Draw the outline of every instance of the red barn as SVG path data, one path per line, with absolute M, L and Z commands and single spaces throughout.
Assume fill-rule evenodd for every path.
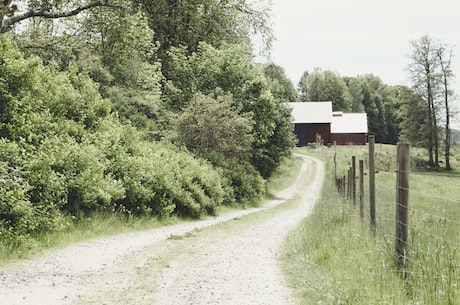
M 331 141 L 332 143 L 336 142 L 337 145 L 366 145 L 366 137 L 368 129 L 367 120 L 367 113 L 353 113 L 333 112 L 333 120 L 331 126 Z
M 332 102 L 297 102 L 288 104 L 292 109 L 292 122 L 294 125 L 294 131 L 298 140 L 298 146 L 305 146 L 310 143 L 316 143 L 318 138 L 326 145 L 335 141 L 337 145 L 355 144 L 360 145 L 366 144 L 367 126 L 367 117 L 366 113 L 354 113 L 332 112 Z
M 331 139 L 332 108 L 332 102 L 296 102 L 288 104 L 292 109 L 292 113 L 294 127 L 294 131 L 298 140 L 298 146 L 305 146 L 309 143 L 315 143 L 316 141 L 317 135 L 319 135 L 325 144 L 330 143 Z

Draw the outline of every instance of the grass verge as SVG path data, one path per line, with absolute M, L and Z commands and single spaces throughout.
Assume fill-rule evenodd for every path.
M 380 245 L 371 234 L 368 225 L 362 222 L 356 209 L 342 198 L 335 190 L 331 173 L 331 164 L 326 164 L 326 174 L 321 196 L 311 216 L 306 219 L 294 230 L 286 238 L 282 247 L 280 261 L 289 283 L 294 290 L 301 304 L 361 304 L 365 305 L 378 304 L 409 304 L 407 296 L 401 288 L 403 283 L 395 272 L 388 272 L 390 261 L 389 252 L 384 245 Z
M 460 256 L 456 249 L 460 242 L 459 227 L 458 183 L 460 178 L 456 173 L 422 172 L 413 171 L 410 176 L 410 216 L 408 266 L 408 276 L 404 281 L 394 267 L 395 193 L 396 167 L 394 157 L 396 150 L 395 146 L 376 145 L 377 167 L 376 181 L 377 217 L 377 236 L 370 233 L 367 216 L 363 222 L 359 216 L 358 208 L 338 194 L 333 183 L 333 163 L 335 150 L 330 149 L 320 152 L 307 152 L 324 160 L 327 165 L 325 183 L 321 197 L 312 215 L 290 233 L 283 246 L 281 262 L 290 283 L 302 304 L 406 304 L 417 305 L 426 304 L 449 305 L 460 304 Z M 367 157 L 367 147 L 341 147 L 336 149 L 337 170 L 339 177 L 350 165 L 351 156 L 355 155 L 358 159 Z M 365 206 L 368 210 L 368 198 L 365 194 Z M 412 152 L 418 155 L 418 149 Z

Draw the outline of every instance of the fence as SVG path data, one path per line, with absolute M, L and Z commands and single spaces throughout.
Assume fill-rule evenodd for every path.
M 350 203 L 359 207 L 359 214 L 363 221 L 369 221 L 369 225 L 376 238 L 381 241 L 388 252 L 392 253 L 394 270 L 399 272 L 412 293 L 422 294 L 425 304 L 460 304 L 460 254 L 458 250 L 460 245 L 460 199 L 460 175 L 435 175 L 428 173 L 410 172 L 409 145 L 404 143 L 398 143 L 396 155 L 383 151 L 378 154 L 386 158 L 376 158 L 374 138 L 370 136 L 366 152 L 357 153 L 348 160 L 349 167 L 342 176 L 338 175 L 338 157 L 336 148 L 334 155 L 334 170 L 337 188 Z M 356 167 L 357 157 L 361 158 Z

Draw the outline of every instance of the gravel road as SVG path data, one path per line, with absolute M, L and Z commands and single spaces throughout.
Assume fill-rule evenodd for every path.
M 321 187 L 324 174 L 323 164 L 315 158 L 305 157 L 299 176 L 294 184 L 278 194 L 275 199 L 258 208 L 236 211 L 213 218 L 170 226 L 143 232 L 127 234 L 80 243 L 47 254 L 39 258 L 20 262 L 0 269 L 0 304 L 10 305 L 21 304 L 47 305 L 88 304 L 140 304 L 183 305 L 187 304 L 202 305 L 208 304 L 279 305 L 296 304 L 285 282 L 277 261 L 278 250 L 283 239 L 290 230 L 311 212 Z M 291 204 L 287 207 L 277 209 L 275 213 L 266 213 L 285 202 L 296 197 L 298 204 Z M 248 214 L 263 215 L 248 223 L 243 221 Z M 305 184 L 312 172 L 314 176 L 313 183 Z

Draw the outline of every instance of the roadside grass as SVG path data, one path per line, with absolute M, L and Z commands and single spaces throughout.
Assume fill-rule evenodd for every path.
M 282 247 L 280 262 L 289 282 L 301 304 L 361 304 L 365 305 L 378 304 L 408 304 L 406 295 L 401 288 L 402 282 L 396 273 L 387 271 L 391 262 L 388 250 L 374 239 L 367 224 L 361 221 L 357 209 L 347 202 L 336 192 L 333 180 L 331 163 L 327 162 L 325 167 L 326 171 L 322 193 L 312 214 L 287 236 Z
M 267 183 L 267 189 L 269 194 L 274 194 L 288 187 L 293 184 L 297 177 L 302 163 L 302 159 L 300 157 L 293 156 L 283 159 L 282 162 L 273 175 Z
M 25 241 L 21 241 L 17 243 L 8 243 L 0 238 L 0 266 L 19 260 L 33 257 L 51 249 L 61 248 L 67 245 L 101 237 L 152 229 L 160 227 L 193 220 L 174 217 L 161 219 L 154 217 L 136 217 L 132 216 L 128 217 L 122 213 L 112 212 L 114 213 L 106 213 L 94 214 L 89 218 L 79 221 L 68 218 L 63 229 L 55 232 L 46 232 L 35 236 L 31 236 Z M 290 185 L 296 178 L 302 161 L 294 156 L 283 160 L 281 165 L 272 177 L 267 183 L 267 191 L 268 197 L 272 197 L 277 192 Z M 219 206 L 217 209 L 217 214 L 223 214 L 238 209 L 238 207 Z
M 327 171 L 322 195 L 312 215 L 290 234 L 283 246 L 281 262 L 288 279 L 302 304 L 442 304 L 450 305 L 460 304 L 460 254 L 458 250 L 460 243 L 460 210 L 459 191 L 460 177 L 457 172 L 436 171 L 432 172 L 416 170 L 414 162 L 410 178 L 410 234 L 408 260 L 408 276 L 404 281 L 394 266 L 395 196 L 396 174 L 396 146 L 376 144 L 376 195 L 377 233 L 374 237 L 370 230 L 368 216 L 362 221 L 359 216 L 359 209 L 337 193 L 333 180 L 334 174 L 334 155 L 336 151 L 337 171 L 339 177 L 345 173 L 351 163 L 351 156 L 366 160 L 367 147 L 338 147 L 320 151 L 298 150 L 325 160 Z M 365 175 L 365 208 L 368 215 L 368 181 Z M 411 161 L 421 154 L 421 149 L 411 149 Z
M 0 266 L 19 260 L 33 257 L 51 249 L 61 248 L 70 244 L 76 243 L 105 236 L 145 230 L 176 223 L 180 221 L 176 217 L 165 219 L 128 217 L 114 213 L 112 214 L 95 214 L 91 217 L 77 222 L 69 219 L 64 229 L 56 232 L 48 232 L 32 236 L 26 241 L 16 244 L 7 243 L 0 239 Z

